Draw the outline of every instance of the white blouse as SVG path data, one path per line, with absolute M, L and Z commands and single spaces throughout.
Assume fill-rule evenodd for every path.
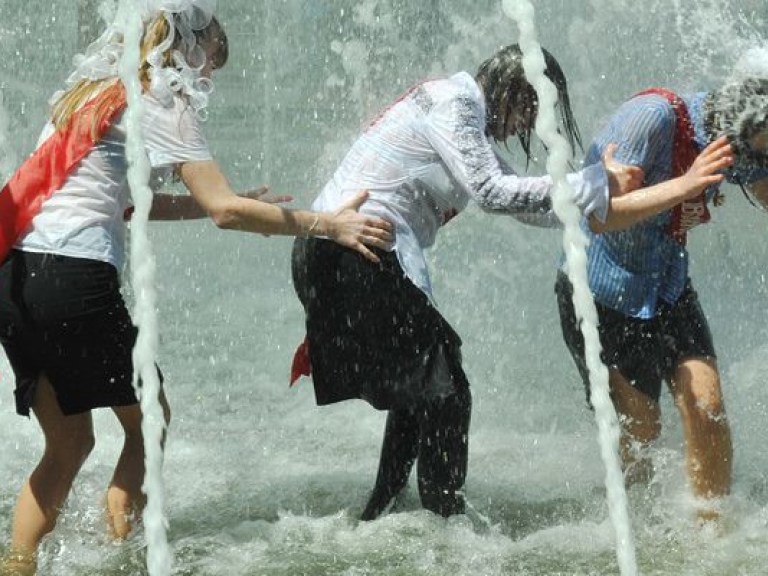
M 432 293 L 423 249 L 433 245 L 438 228 L 465 208 L 471 197 L 483 210 L 513 214 L 527 222 L 546 226 L 557 225 L 557 218 L 553 215 L 550 195 L 553 185 L 551 177 L 519 177 L 496 155 L 486 135 L 485 101 L 480 88 L 470 74 L 462 72 L 447 79 L 431 81 L 418 85 L 384 112 L 355 142 L 332 177 L 313 204 L 313 210 L 334 211 L 358 191 L 367 189 L 371 195 L 360 211 L 382 217 L 392 222 L 395 228 L 394 249 L 406 275 L 432 299 Z M 593 213 L 604 222 L 608 208 L 608 182 L 603 166 L 598 163 L 568 177 L 577 205 L 587 215 Z
M 15 247 L 28 252 L 49 253 L 108 262 L 121 271 L 124 259 L 125 230 L 124 213 L 132 204 L 127 178 L 127 165 L 125 153 L 126 122 L 124 113 L 68 177 L 60 189 L 44 202 L 40 211 L 34 218 L 29 228 L 18 240 Z M 194 113 L 182 98 L 176 97 L 168 108 L 150 95 L 145 94 L 142 127 L 146 150 L 152 171 L 150 186 L 157 188 L 170 176 L 174 166 L 184 162 L 210 160 L 211 154 Z M 42 132 L 38 146 L 54 132 L 53 126 L 49 122 Z

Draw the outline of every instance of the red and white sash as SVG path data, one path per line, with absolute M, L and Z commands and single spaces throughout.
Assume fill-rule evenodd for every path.
M 0 261 L 4 260 L 18 238 L 28 227 L 46 199 L 62 186 L 68 176 L 106 133 L 117 115 L 126 107 L 126 96 L 122 84 L 118 83 L 111 87 L 73 113 L 67 125 L 53 134 L 24 161 L 0 192 Z M 95 109 L 105 100 L 110 103 L 107 112 L 94 129 L 92 120 Z

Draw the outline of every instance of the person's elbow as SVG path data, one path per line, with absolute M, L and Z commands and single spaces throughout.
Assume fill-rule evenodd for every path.
M 222 203 L 209 207 L 207 211 L 209 217 L 216 227 L 223 230 L 229 230 L 238 229 L 241 220 L 239 212 L 235 206 L 228 203 Z

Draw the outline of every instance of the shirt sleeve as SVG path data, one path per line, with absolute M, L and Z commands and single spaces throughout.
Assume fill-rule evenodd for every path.
M 437 103 L 429 115 L 426 124 L 427 137 L 453 177 L 483 210 L 499 211 L 515 214 L 542 215 L 541 222 L 551 222 L 552 207 L 550 194 L 553 188 L 553 182 L 550 176 L 521 177 L 503 169 L 485 133 L 485 115 L 481 104 L 466 94 Z M 597 168 L 590 168 L 588 174 L 581 173 L 568 175 L 568 180 L 572 187 L 576 186 L 574 199 L 581 210 L 588 215 L 595 210 L 603 220 L 607 214 L 608 200 L 607 179 L 600 164 Z M 537 219 L 525 219 L 530 224 Z
M 623 104 L 598 136 L 587 156 L 588 160 L 595 160 L 600 157 L 609 143 L 617 143 L 617 149 L 613 157 L 619 162 L 641 167 L 647 174 L 652 172 L 662 174 L 661 181 L 670 177 L 672 148 L 676 120 L 674 111 L 668 102 L 656 96 L 642 96 L 631 99 Z
M 174 98 L 174 106 L 166 107 L 151 98 L 146 98 L 145 103 L 145 112 L 143 120 L 143 135 L 148 156 L 150 163 L 153 168 L 174 166 L 186 162 L 211 160 L 212 156 L 198 121 L 190 107 L 180 98 Z
M 596 163 L 576 173 L 566 175 L 567 182 L 574 195 L 572 199 L 585 215 L 595 215 L 603 224 L 606 220 L 609 207 L 609 191 L 607 177 L 604 167 L 601 163 Z M 539 227 L 556 228 L 562 228 L 562 223 L 553 211 L 542 213 L 523 213 L 513 214 L 514 218 L 523 223 Z M 602 192 L 598 194 L 593 193 L 597 190 Z

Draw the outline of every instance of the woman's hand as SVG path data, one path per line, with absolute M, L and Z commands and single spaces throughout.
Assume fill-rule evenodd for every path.
M 641 187 L 644 179 L 644 173 L 642 169 L 638 167 L 620 163 L 613 157 L 618 145 L 611 143 L 606 146 L 605 152 L 602 157 L 602 161 L 608 177 L 610 197 L 618 197 L 628 193 Z
M 696 197 L 708 187 L 722 182 L 725 176 L 719 172 L 732 165 L 734 160 L 732 148 L 726 137 L 722 136 L 705 147 L 685 174 L 681 178 L 681 183 L 686 191 L 685 199 Z
M 362 191 L 343 205 L 333 214 L 329 216 L 328 229 L 327 235 L 343 246 L 356 250 L 369 260 L 375 263 L 380 261 L 377 255 L 367 247 L 373 247 L 385 249 L 391 245 L 392 239 L 392 224 L 380 218 L 358 213 L 359 209 L 368 198 L 368 191 Z

